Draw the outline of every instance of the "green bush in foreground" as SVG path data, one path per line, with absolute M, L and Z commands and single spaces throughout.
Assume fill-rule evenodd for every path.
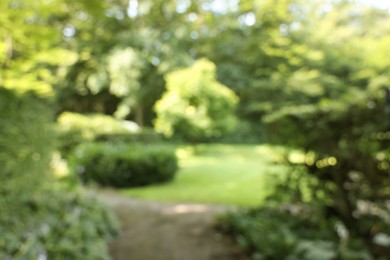
M 0 259 L 7 259 L 10 257 L 17 259 L 37 259 L 39 255 L 44 256 L 48 259 L 109 259 L 107 241 L 111 240 L 118 232 L 118 223 L 116 219 L 104 205 L 95 199 L 88 197 L 84 192 L 67 191 L 60 189 L 54 190 L 48 187 L 33 195 L 30 199 L 19 205 L 23 207 L 23 215 L 20 214 L 21 210 L 15 212 L 6 219 L 2 219 L 0 229 Z
M 133 144 L 129 145 L 105 143 L 90 143 L 83 144 L 76 148 L 71 160 L 71 164 L 74 171 L 79 174 L 82 180 L 86 182 L 95 182 L 105 186 L 122 187 L 128 187 L 148 185 L 148 184 L 165 182 L 173 179 L 178 168 L 177 160 L 174 148 L 164 145 L 147 145 Z
M 338 222 L 333 223 L 323 220 L 319 220 L 315 214 L 307 209 L 294 209 L 292 205 L 290 209 L 272 208 L 263 208 L 229 213 L 220 217 L 219 222 L 219 226 L 223 231 L 232 235 L 238 244 L 250 257 L 250 259 L 291 259 L 310 260 L 314 259 L 319 260 L 342 259 L 373 259 L 363 245 L 358 240 L 346 240 L 343 233 L 347 230 Z
M 48 101 L 31 92 L 17 94 L 13 91 L 0 87 L 0 223 L 0 259 L 109 259 L 106 242 L 117 232 L 117 224 L 112 214 L 102 205 L 94 199 L 89 198 L 81 192 L 74 189 L 66 189 L 56 180 L 52 176 L 50 170 L 50 163 L 55 136 L 52 126 L 50 109 L 48 109 Z

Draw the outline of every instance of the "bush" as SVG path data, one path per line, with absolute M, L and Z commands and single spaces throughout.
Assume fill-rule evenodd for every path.
M 13 205 L 22 199 L 31 197 L 29 196 L 41 187 L 43 179 L 47 178 L 50 174 L 48 165 L 51 158 L 51 154 L 55 140 L 55 135 L 50 120 L 51 115 L 47 107 L 47 100 L 42 100 L 32 93 L 21 94 L 17 94 L 0 86 L 0 172 L 0 198 L 7 199 L 9 198 L 11 203 L 7 205 Z M 19 206 L 15 205 L 16 209 Z
M 318 214 L 307 209 L 301 209 L 291 206 L 284 208 L 265 208 L 245 210 L 226 214 L 220 217 L 219 222 L 219 227 L 225 232 L 233 236 L 240 247 L 253 259 L 316 259 L 320 260 L 331 259 L 372 259 L 370 255 L 361 242 L 357 241 L 348 241 L 340 237 L 345 229 L 340 223 L 331 223 L 324 219 L 318 218 Z
M 0 87 L 0 222 L 0 259 L 37 259 L 45 255 L 48 259 L 108 259 L 106 240 L 112 236 L 118 228 L 110 212 L 95 200 L 90 199 L 81 193 L 74 190 L 64 190 L 52 176 L 50 170 L 50 163 L 55 136 L 52 125 L 50 109 L 48 109 L 48 101 L 31 92 L 20 94 Z
M 46 198 L 46 206 L 41 201 L 41 207 L 44 207 L 46 211 L 50 212 L 45 223 L 41 228 L 40 238 L 45 249 L 47 251 L 48 259 L 110 259 L 108 252 L 106 241 L 111 240 L 118 232 L 119 227 L 116 219 L 112 213 L 107 210 L 106 206 L 95 199 L 82 193 L 64 193 L 57 192 Z
M 2 220 L 1 226 L 8 228 L 5 230 L 0 228 L 0 259 L 7 259 L 12 256 L 16 259 L 38 259 L 38 255 L 44 256 L 48 259 L 110 259 L 108 254 L 107 241 L 112 239 L 118 233 L 118 223 L 116 219 L 106 207 L 95 199 L 89 197 L 82 192 L 71 192 L 60 189 L 47 188 L 42 190 L 31 197 L 22 204 L 25 215 L 20 215 L 20 210 L 15 212 L 12 216 Z
M 91 114 L 87 115 L 68 112 L 63 112 L 58 118 L 57 131 L 58 129 L 60 144 L 60 150 L 65 156 L 74 148 L 78 145 L 84 142 L 88 142 L 97 140 L 118 141 L 130 142 L 139 141 L 152 141 L 159 140 L 159 135 L 149 130 L 143 130 L 139 129 L 138 125 L 130 121 L 120 120 L 116 119 L 111 116 L 100 114 Z
M 74 153 L 70 161 L 74 171 L 79 174 L 82 180 L 86 182 L 93 181 L 105 186 L 122 187 L 127 187 L 140 186 L 168 181 L 173 179 L 178 167 L 175 151 L 172 147 L 165 145 L 146 145 L 134 144 L 130 145 L 105 143 L 91 143 L 87 144 L 83 144 L 76 148 Z
M 343 222 L 349 232 L 370 246 L 372 253 L 377 254 L 377 257 L 390 258 L 390 242 L 380 246 L 376 241 L 376 234 L 381 233 L 389 238 L 390 232 L 385 227 L 389 225 L 390 208 L 388 204 L 389 192 L 389 179 L 388 174 L 390 169 L 389 136 L 389 125 L 388 116 L 385 112 L 387 106 L 382 84 L 371 84 L 366 88 L 360 89 L 346 85 L 345 92 L 331 100 L 321 100 L 312 104 L 303 105 L 298 102 L 293 106 L 285 106 L 269 114 L 264 120 L 270 139 L 275 143 L 285 143 L 302 150 L 301 159 L 290 163 L 306 170 L 307 174 L 316 179 L 317 184 L 310 187 L 313 197 L 318 201 L 317 206 L 326 209 L 332 209 L 333 215 Z M 362 205 L 370 205 L 370 212 L 361 215 Z M 383 209 L 384 213 L 378 214 L 376 209 Z M 374 217 L 375 221 L 366 220 Z

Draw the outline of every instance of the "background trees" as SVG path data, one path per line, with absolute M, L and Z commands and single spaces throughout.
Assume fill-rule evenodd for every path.
M 234 130 L 236 122 L 236 118 L 234 117 L 235 107 L 238 99 L 234 93 L 227 87 L 217 82 L 215 78 L 216 68 L 214 64 L 208 60 L 202 59 L 193 64 L 191 68 L 174 71 L 168 74 L 166 78 L 167 82 L 167 91 L 156 104 L 157 121 L 155 122 L 156 130 L 170 137 L 174 135 L 185 139 L 192 142 L 220 136 L 226 132 Z

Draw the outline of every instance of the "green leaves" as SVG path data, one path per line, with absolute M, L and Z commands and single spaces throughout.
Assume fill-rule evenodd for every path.
M 235 125 L 235 121 L 234 112 L 238 99 L 234 93 L 215 79 L 215 72 L 216 68 L 214 64 L 207 60 L 203 59 L 196 62 L 192 67 L 175 71 L 166 76 L 167 84 L 167 91 L 157 103 L 155 107 L 157 115 L 157 119 L 155 123 L 156 130 L 167 136 L 173 135 L 194 141 L 217 136 L 221 136 L 225 132 L 233 129 Z
M 92 259 L 108 259 L 106 240 L 110 239 L 117 232 L 117 223 L 109 211 L 95 200 L 89 198 L 75 189 L 67 190 L 52 176 L 50 164 L 55 138 L 51 118 L 51 110 L 44 99 L 37 97 L 36 93 L 22 93 L 0 87 L 0 162 L 1 166 L 0 173 L 0 258 L 31 259 L 37 259 L 40 255 L 52 259 L 79 259 L 83 258 Z
M 226 232 L 233 234 L 240 247 L 250 255 L 252 259 L 266 259 L 270 258 L 281 259 L 313 259 L 312 256 L 323 253 L 319 259 L 334 259 L 337 255 L 337 250 L 334 241 L 335 237 L 332 233 L 332 228 L 324 223 L 316 223 L 314 215 L 310 216 L 302 208 L 298 215 L 284 209 L 266 208 L 260 209 L 252 209 L 233 213 L 229 213 L 220 217 L 219 222 L 219 226 Z
M 110 74 L 111 83 L 110 88 L 111 93 L 117 96 L 121 97 L 136 96 L 141 86 L 139 81 L 141 73 L 142 68 L 144 64 L 140 56 L 134 49 L 130 48 L 120 49 L 114 50 L 108 58 L 108 70 Z
M 315 185 L 311 188 L 318 207 L 325 211 L 327 207 L 334 210 L 334 217 L 342 222 L 351 234 L 358 240 L 366 239 L 365 234 L 370 233 L 370 225 L 363 227 L 366 217 L 353 215 L 359 211 L 359 202 L 366 201 L 383 208 L 382 199 L 387 196 L 381 191 L 390 184 L 386 177 L 388 169 L 388 146 L 388 142 L 377 137 L 383 137 L 388 130 L 389 123 L 384 112 L 384 89 L 388 80 L 388 73 L 383 71 L 390 63 L 376 56 L 382 48 L 382 43 L 388 40 L 382 36 L 372 36 L 363 25 L 367 21 L 363 16 L 364 11 L 356 6 L 347 4 L 323 12 L 320 19 L 313 21 L 317 26 L 305 25 L 293 35 L 294 43 L 300 43 L 291 47 L 291 57 L 297 57 L 300 61 L 301 67 L 294 70 L 274 70 L 268 88 L 262 88 L 264 97 L 271 97 L 272 103 L 267 100 L 258 102 L 255 108 L 259 109 L 267 106 L 267 114 L 262 116 L 262 121 L 266 127 L 270 141 L 301 149 L 305 154 L 311 154 L 312 159 L 300 161 L 301 170 L 316 179 L 322 185 Z M 302 254 L 314 259 L 316 254 L 332 257 L 331 252 L 335 249 L 327 249 L 328 245 L 319 243 L 314 245 L 304 242 L 301 246 L 306 252 Z M 381 20 L 384 16 L 372 16 L 372 25 Z M 388 223 L 387 218 L 379 218 L 378 223 Z M 292 60 L 288 58 L 290 69 L 294 67 Z M 382 50 L 382 56 L 388 51 Z M 390 17 L 386 15 L 388 22 Z
M 121 187 L 130 187 L 141 186 L 169 181 L 173 179 L 178 168 L 175 150 L 170 146 L 160 144 L 144 146 L 137 144 L 128 145 L 121 143 L 116 144 L 97 142 L 95 143 L 89 143 L 78 146 L 73 155 L 71 162 L 74 172 L 79 175 L 82 180 L 86 182 L 95 182 L 104 186 Z

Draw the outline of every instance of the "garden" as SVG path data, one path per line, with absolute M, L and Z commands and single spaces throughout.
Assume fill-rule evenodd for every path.
M 194 250 L 211 250 L 206 254 L 192 256 L 210 259 L 232 253 L 232 259 L 390 259 L 390 59 L 390 14 L 388 9 L 349 0 L 314 1 L 288 0 L 275 1 L 227 0 L 159 0 L 47 1 L 4 0 L 0 5 L 0 259 L 128 259 L 124 249 L 153 251 L 153 248 L 137 248 L 142 237 L 150 245 L 166 238 L 165 245 L 176 235 L 177 248 L 185 246 L 186 240 L 180 227 L 201 235 L 194 243 Z M 150 234 L 140 234 L 129 230 L 143 223 L 160 232 L 157 240 Z M 183 259 L 178 251 L 168 257 L 143 255 L 142 259 Z M 117 241 L 126 232 L 126 243 Z M 164 223 L 172 228 L 170 235 L 164 228 Z M 229 239 L 230 247 L 218 241 Z M 130 204 L 133 212 L 123 213 Z

